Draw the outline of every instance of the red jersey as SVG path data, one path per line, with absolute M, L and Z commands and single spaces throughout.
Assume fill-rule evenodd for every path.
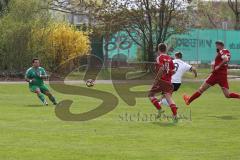
M 165 54 L 160 54 L 162 55 L 158 56 L 156 60 L 157 60 L 157 68 L 158 68 L 162 67 L 163 71 L 163 73 L 161 79 L 166 81 L 171 82 L 172 76 L 174 73 L 174 69 L 175 67 L 171 57 L 170 56 Z
M 224 58 L 224 56 L 227 56 L 228 57 L 228 61 L 230 61 L 230 57 L 231 57 L 230 53 L 227 49 L 224 49 L 220 50 L 217 54 L 217 55 L 215 59 L 214 68 L 220 64 L 221 64 Z M 224 64 L 219 68 L 219 69 L 214 72 L 216 74 L 227 74 L 228 64 L 228 63 Z

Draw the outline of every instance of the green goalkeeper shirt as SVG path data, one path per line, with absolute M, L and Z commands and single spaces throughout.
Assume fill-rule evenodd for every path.
M 44 84 L 44 82 L 42 78 L 41 79 L 40 74 L 42 77 L 42 75 L 46 76 L 47 75 L 45 69 L 41 67 L 35 68 L 31 67 L 26 71 L 25 78 L 31 79 L 34 81 L 30 82 L 29 83 L 30 86 L 35 85 L 40 86 Z

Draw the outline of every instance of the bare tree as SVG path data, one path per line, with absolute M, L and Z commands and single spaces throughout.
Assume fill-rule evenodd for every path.
M 190 26 L 190 21 L 189 16 L 187 13 L 189 0 L 105 0 L 100 4 L 93 0 L 87 0 L 86 11 L 91 11 L 91 16 L 93 20 L 94 25 L 90 25 L 95 31 L 103 35 L 108 40 L 110 35 L 118 31 L 125 31 L 129 35 L 130 39 L 136 43 L 140 47 L 141 47 L 145 54 L 146 60 L 151 61 L 155 61 L 154 55 L 158 44 L 167 40 L 171 35 L 185 32 Z M 83 2 L 82 0 L 72 0 L 70 4 L 64 1 L 54 0 L 52 3 L 52 8 L 59 10 L 59 9 L 73 13 L 79 12 L 77 6 L 81 6 Z
M 235 17 L 235 29 L 238 30 L 240 29 L 240 1 L 238 0 L 228 0 L 228 4 L 230 8 L 231 8 L 234 13 Z
M 189 26 L 189 21 L 187 13 L 187 2 L 175 0 L 105 0 L 106 3 L 98 11 L 96 15 L 101 15 L 96 18 L 100 21 L 105 22 L 102 24 L 108 24 L 112 26 L 111 28 L 118 29 L 127 33 L 131 39 L 133 41 L 140 47 L 141 47 L 146 55 L 148 61 L 155 61 L 154 54 L 159 43 L 164 42 L 172 35 L 186 31 Z M 109 17 L 106 19 L 105 17 Z

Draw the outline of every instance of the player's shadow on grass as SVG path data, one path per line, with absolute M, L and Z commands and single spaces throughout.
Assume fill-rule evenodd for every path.
M 31 104 L 33 105 L 24 105 L 27 107 L 34 107 L 32 108 L 40 107 L 44 107 L 44 106 L 40 104 L 38 105 Z
M 157 125 L 163 127 L 172 127 L 176 126 L 176 123 L 170 122 L 172 121 L 167 122 L 163 122 L 159 121 L 160 122 L 152 122 L 152 124 Z
M 210 117 L 224 120 L 237 120 L 238 118 L 237 117 L 239 116 L 233 116 L 226 115 L 222 116 L 207 116 Z

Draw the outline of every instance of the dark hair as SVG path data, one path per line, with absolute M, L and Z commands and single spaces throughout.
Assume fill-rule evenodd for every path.
M 217 45 L 219 45 L 224 46 L 224 42 L 219 40 L 214 43 Z
M 177 57 L 181 59 L 182 59 L 182 53 L 180 52 L 176 52 L 175 55 Z
M 32 61 L 33 64 L 36 60 L 40 60 L 37 58 L 33 58 Z
M 166 52 L 167 48 L 166 44 L 162 43 L 161 42 L 158 46 L 158 50 L 161 52 Z

